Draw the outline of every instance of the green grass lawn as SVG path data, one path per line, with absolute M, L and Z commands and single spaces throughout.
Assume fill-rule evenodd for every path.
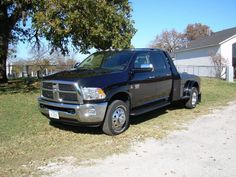
M 182 128 L 181 125 L 186 122 L 197 117 L 199 115 L 206 114 L 210 108 L 217 106 L 223 105 L 232 100 L 236 100 L 236 83 L 230 83 L 221 80 L 204 78 L 202 80 L 202 102 L 198 105 L 196 109 L 190 110 L 184 108 L 178 104 L 170 106 L 164 109 L 158 110 L 136 117 L 131 117 L 131 124 L 129 129 L 124 133 L 115 137 L 105 136 L 99 128 L 87 128 L 67 126 L 55 126 L 49 125 L 48 120 L 40 114 L 37 108 L 37 99 L 39 92 L 37 88 L 38 84 L 26 86 L 22 85 L 1 86 L 0 91 L 0 176 L 38 175 L 35 169 L 38 165 L 46 164 L 51 160 L 58 160 L 58 158 L 68 156 L 73 156 L 77 158 L 79 162 L 93 158 L 102 158 L 114 153 L 126 152 L 132 143 L 138 141 L 143 140 L 148 137 L 161 138 L 166 136 L 170 131 Z

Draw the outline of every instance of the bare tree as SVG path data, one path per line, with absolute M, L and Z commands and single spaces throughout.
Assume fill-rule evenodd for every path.
M 57 66 L 57 69 L 61 70 L 65 69 L 69 69 L 73 67 L 77 61 L 74 58 L 74 56 L 65 56 L 61 54 L 58 52 L 54 52 L 51 56 L 51 62 L 52 64 Z
M 52 73 L 54 72 L 72 68 L 75 65 L 76 61 L 74 58 L 73 54 L 71 57 L 62 55 L 58 52 L 53 52 L 55 53 L 50 54 L 49 50 L 42 45 L 42 47 L 38 50 L 32 48 L 31 53 L 33 54 L 31 59 L 24 60 L 20 60 L 12 62 L 12 67 L 13 67 L 12 71 L 14 72 L 16 76 L 18 76 L 25 71 L 27 75 L 31 75 L 31 73 L 35 75 L 41 76 L 45 74 Z
M 186 29 L 185 30 L 185 35 L 188 41 L 196 40 L 196 39 L 207 36 L 211 35 L 212 31 L 209 26 L 199 23 L 194 23 L 196 24 L 191 24 L 187 25 Z
M 28 61 L 28 63 L 29 65 L 34 65 L 34 67 L 32 66 L 33 71 L 34 70 L 37 70 L 38 72 L 38 68 L 40 73 L 44 73 L 47 67 L 47 70 L 50 64 L 51 64 L 49 55 L 49 51 L 46 47 L 42 45 L 40 48 L 41 49 L 32 48 L 31 53 L 32 51 L 33 55 L 32 59 Z
M 221 56 L 221 54 L 214 54 L 216 55 L 211 54 L 211 58 L 213 65 L 214 63 L 215 69 L 215 76 L 218 78 L 222 78 L 222 77 L 225 73 L 224 71 L 227 64 L 228 63 L 226 59 Z
M 178 32 L 174 29 L 173 29 L 169 31 L 167 30 L 163 31 L 160 35 L 157 35 L 155 39 L 150 46 L 154 48 L 159 48 L 168 51 L 170 53 L 171 53 L 176 50 L 184 46 L 185 44 L 185 38 L 183 34 L 179 32 Z

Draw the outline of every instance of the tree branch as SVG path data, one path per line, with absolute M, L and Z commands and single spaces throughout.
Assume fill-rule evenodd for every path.
M 15 25 L 19 19 L 23 17 L 26 18 L 26 13 L 23 13 L 28 11 L 26 10 L 29 10 L 32 3 L 31 1 L 26 1 L 21 3 L 16 3 L 16 6 L 13 12 L 9 18 L 9 25 L 10 29 L 14 28 Z

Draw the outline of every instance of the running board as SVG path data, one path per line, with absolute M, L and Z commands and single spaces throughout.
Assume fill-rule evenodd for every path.
M 170 102 L 164 102 L 166 103 L 152 105 L 146 106 L 142 106 L 142 108 L 132 110 L 130 114 L 130 115 L 135 116 L 137 116 L 151 111 L 155 110 L 159 108 L 166 107 L 164 106 L 170 105 Z

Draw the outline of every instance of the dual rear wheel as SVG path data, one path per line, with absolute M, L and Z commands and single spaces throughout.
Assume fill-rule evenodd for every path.
M 188 100 L 185 104 L 185 107 L 191 109 L 195 108 L 199 101 L 199 93 L 197 88 L 196 87 L 192 87 L 190 92 L 190 96 Z

